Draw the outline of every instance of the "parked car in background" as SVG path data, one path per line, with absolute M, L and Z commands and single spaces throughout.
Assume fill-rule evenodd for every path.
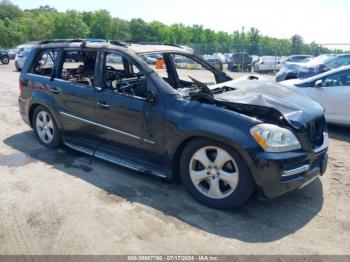
M 322 55 L 315 58 L 305 63 L 288 63 L 282 66 L 280 71 L 276 75 L 275 80 L 278 82 L 291 79 L 300 78 L 306 78 L 337 68 L 341 66 L 348 65 L 350 64 L 350 54 L 342 54 L 338 55 Z
M 16 55 L 16 49 L 9 49 L 10 60 L 14 60 Z
M 223 70 L 223 64 L 221 60 L 216 57 L 212 55 L 204 55 L 203 58 L 218 69 L 221 70 Z
M 350 112 L 349 108 L 350 96 L 350 66 L 342 66 L 344 67 L 337 68 L 310 78 L 287 80 L 280 83 L 282 84 L 291 87 L 308 96 L 322 105 L 325 109 L 325 114 L 327 122 L 334 124 L 345 125 L 350 126 Z
M 313 56 L 309 55 L 293 55 L 291 56 L 286 57 L 282 59 L 281 60 L 281 64 L 292 63 L 304 63 L 309 61 L 313 59 Z
M 213 57 L 219 60 L 220 60 L 220 61 L 222 64 L 226 63 L 226 57 L 221 53 L 213 53 Z
M 228 70 L 233 71 L 246 71 L 251 72 L 252 66 L 252 57 L 249 56 L 248 53 L 244 52 L 236 52 L 238 53 L 233 53 L 233 54 L 230 59 L 228 65 Z
M 146 63 L 151 65 L 155 65 L 157 61 L 157 58 L 148 56 L 147 55 L 143 55 L 141 56 L 140 56 Z
M 281 66 L 280 58 L 276 56 L 262 56 L 254 65 L 254 71 L 258 73 L 267 72 L 271 72 L 279 70 Z
M 234 54 L 232 53 L 225 53 L 223 54 L 225 57 L 225 63 L 228 64 L 232 55 Z
M 122 58 L 121 60 L 120 56 L 112 54 L 106 58 L 106 60 L 107 58 L 106 63 L 116 64 L 120 63 L 118 64 L 122 64 Z M 68 56 L 68 60 L 69 59 L 69 55 L 66 55 L 66 60 Z M 77 62 L 80 60 L 76 61 Z
M 31 44 L 24 44 L 26 45 L 21 45 L 16 48 L 15 65 L 15 67 L 18 72 L 22 70 L 24 64 L 26 59 L 30 52 L 33 45 Z
M 271 81 L 243 80 L 239 82 L 240 87 L 227 75 L 190 51 L 176 46 L 130 44 L 113 41 L 106 43 L 92 43 L 85 40 L 58 40 L 40 42 L 31 51 L 20 75 L 19 84 L 20 91 L 18 100 L 21 117 L 32 128 L 39 142 L 49 148 L 58 147 L 62 143 L 85 154 L 136 170 L 167 179 L 180 177 L 184 186 L 197 201 L 214 208 L 227 209 L 239 206 L 247 200 L 256 188 L 264 196 L 272 198 L 299 188 L 325 173 L 327 165 L 328 137 L 323 108 L 317 103 L 285 87 Z M 140 55 L 151 53 L 161 55 L 168 70 L 153 68 L 143 61 Z M 105 63 L 110 54 L 121 56 L 124 66 Z M 184 61 L 202 70 L 188 70 L 177 66 L 177 61 Z M 65 58 L 68 53 L 74 53 L 81 58 L 76 64 Z M 49 66 L 41 64 L 42 57 L 54 57 L 54 63 Z
M 252 68 L 254 68 L 255 62 L 256 64 L 259 60 L 261 58 L 257 55 L 251 55 L 252 61 Z
M 8 50 L 3 48 L 0 48 L 0 62 L 3 64 L 9 64 L 10 60 L 10 56 Z

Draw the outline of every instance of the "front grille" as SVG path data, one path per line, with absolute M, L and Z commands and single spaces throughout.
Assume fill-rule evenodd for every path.
M 326 130 L 326 122 L 324 117 L 323 117 L 309 123 L 307 127 L 307 134 L 308 140 L 313 148 L 316 148 L 322 145 L 323 143 L 323 138 L 324 140 L 323 134 Z

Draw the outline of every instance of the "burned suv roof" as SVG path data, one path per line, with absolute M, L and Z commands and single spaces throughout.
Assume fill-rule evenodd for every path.
M 157 44 L 137 43 L 127 42 L 114 40 L 98 39 L 53 39 L 51 40 L 44 40 L 35 43 L 38 45 L 49 47 L 80 47 L 83 42 L 86 47 L 97 48 L 103 48 L 119 50 L 125 50 L 132 51 L 137 54 L 158 53 L 169 53 L 167 52 L 193 54 L 193 50 L 189 47 L 173 45 L 165 44 Z
M 134 52 L 139 54 L 150 53 L 154 53 L 177 52 L 184 53 L 182 52 L 190 53 L 194 53 L 192 52 L 188 48 L 180 47 L 182 46 L 168 45 L 155 45 L 137 44 L 132 44 L 126 47 L 128 47 L 129 48 L 134 51 Z

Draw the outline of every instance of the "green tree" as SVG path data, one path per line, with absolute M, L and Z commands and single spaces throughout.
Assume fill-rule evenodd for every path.
M 136 41 L 141 42 L 164 43 L 184 45 L 189 45 L 195 49 L 199 54 L 218 52 L 235 52 L 246 51 L 251 54 L 264 55 L 286 55 L 303 53 L 316 55 L 324 53 L 337 52 L 343 52 L 340 50 L 330 50 L 315 43 L 305 44 L 300 35 L 295 35 L 290 39 L 279 39 L 262 35 L 258 29 L 253 27 L 245 33 L 244 30 L 231 33 L 219 32 L 206 28 L 201 25 L 186 26 L 183 24 L 177 24 L 167 25 L 158 21 L 153 21 L 148 23 L 141 19 L 132 19 L 129 21 L 117 18 L 113 18 L 107 10 L 101 10 L 85 12 L 72 11 L 62 12 L 58 12 L 55 8 L 45 5 L 38 8 L 23 11 L 17 6 L 6 0 L 0 0 L 0 45 L 10 47 L 26 42 L 40 39 L 59 38 L 82 38 L 86 37 L 97 38 L 104 38 Z
M 151 41 L 155 41 L 156 42 L 161 43 L 165 41 L 169 40 L 168 34 L 169 28 L 169 27 L 162 23 L 158 21 L 151 21 L 153 22 L 149 23 L 149 33 L 151 36 Z
M 59 15 L 55 18 L 54 22 L 53 37 L 56 38 L 77 38 L 88 37 L 89 35 L 89 29 L 87 25 L 82 21 L 82 17 L 81 16 L 78 12 L 74 11 L 67 11 L 67 12 Z
M 106 38 L 110 35 L 112 23 L 112 18 L 107 10 L 100 10 L 93 13 L 93 14 L 90 26 L 90 37 L 97 38 Z
M 110 39 L 121 40 L 130 40 L 131 38 L 130 30 L 129 29 L 129 25 L 128 21 L 117 18 L 113 18 L 111 24 L 111 26 L 110 31 L 108 36 Z
M 23 11 L 16 5 L 13 5 L 10 1 L 6 0 L 2 0 L 1 2 L 0 0 L 0 20 L 3 20 L 7 18 L 12 20 L 23 15 Z
M 8 30 L 4 22 L 0 20 L 0 47 L 3 46 L 11 46 L 12 43 L 10 42 L 12 41 Z
M 303 39 L 299 34 L 298 36 L 297 34 L 292 36 L 290 42 L 291 40 L 291 50 L 293 54 L 300 54 L 302 53 L 304 42 L 303 44 Z
M 261 53 L 260 46 L 260 32 L 257 28 L 253 27 L 252 27 L 247 34 L 247 39 L 249 44 L 248 48 L 248 52 L 251 54 L 259 54 Z
M 145 21 L 139 18 L 137 19 L 132 19 L 129 24 L 129 27 L 131 36 L 131 40 L 134 41 L 141 42 L 145 42 L 153 40 L 151 34 L 149 26 Z

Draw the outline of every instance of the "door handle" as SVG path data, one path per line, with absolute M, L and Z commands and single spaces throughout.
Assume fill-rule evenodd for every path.
M 55 94 L 56 94 L 60 93 L 60 89 L 59 89 L 56 87 L 49 87 L 49 89 L 48 87 L 49 91 Z
M 110 105 L 109 105 L 104 102 L 99 102 L 97 103 L 101 108 L 105 109 L 109 109 Z

